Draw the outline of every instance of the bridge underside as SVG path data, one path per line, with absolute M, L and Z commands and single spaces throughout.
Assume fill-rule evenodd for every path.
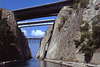
M 37 21 L 30 22 L 20 23 L 16 23 L 19 25 L 17 26 L 21 28 L 26 27 L 37 26 L 48 25 L 52 25 L 54 23 L 55 19 L 49 19 L 51 20 L 47 20 Z
M 44 23 L 40 24 L 36 24 L 26 25 L 17 26 L 20 28 L 29 27 L 38 26 L 49 25 L 53 25 L 53 23 Z
M 21 21 L 31 19 L 43 17 L 52 16 L 57 16 L 57 15 L 62 7 L 65 6 L 69 6 L 73 4 L 73 0 L 67 0 L 69 1 L 64 1 L 53 3 L 40 6 L 28 8 L 17 10 L 15 10 L 13 11 L 15 15 L 17 21 Z

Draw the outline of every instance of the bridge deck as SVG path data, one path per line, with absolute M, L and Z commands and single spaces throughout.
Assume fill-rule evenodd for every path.
M 38 26 L 49 25 L 53 25 L 53 23 L 45 23 L 41 24 L 37 24 L 25 25 L 17 26 L 20 28 L 29 27 Z
M 65 1 L 64 1 L 53 3 L 48 4 L 40 6 L 28 8 L 17 10 L 15 10 L 13 11 L 15 15 L 17 21 L 21 21 L 31 19 L 43 17 L 52 16 L 56 16 L 58 12 L 59 12 L 62 7 L 66 5 L 69 6 L 73 4 L 73 0 L 67 0 Z
M 16 23 L 19 25 L 24 25 L 35 24 L 43 23 L 47 23 L 54 22 L 56 20 L 54 19 L 49 19 L 51 20 L 47 20 L 37 21 L 30 22 L 20 23 Z
M 28 39 L 43 39 L 41 38 L 25 38 Z
M 29 22 L 21 23 L 17 23 L 18 25 L 18 27 L 23 28 L 24 27 L 28 27 L 37 26 L 48 25 L 52 25 L 54 23 L 55 19 L 50 19 L 48 20 L 37 21 Z

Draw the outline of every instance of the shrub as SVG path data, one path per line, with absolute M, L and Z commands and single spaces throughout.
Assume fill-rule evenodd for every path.
M 95 46 L 94 45 L 90 46 L 87 44 L 83 44 L 81 49 L 83 53 L 87 54 L 91 54 L 90 55 L 94 53 L 95 51 Z
M 73 9 L 77 9 L 79 2 L 80 4 L 81 9 L 82 8 L 86 8 L 89 2 L 89 0 L 75 0 L 73 5 L 72 6 Z
M 88 31 L 89 27 L 89 24 L 87 22 L 84 26 L 80 26 L 80 30 L 81 32 L 85 32 Z
M 80 46 L 81 42 L 80 40 L 74 40 L 76 47 L 77 48 Z
M 66 20 L 67 22 L 68 17 L 63 16 L 62 18 L 63 22 L 61 23 L 65 24 Z
M 89 25 L 87 22 L 88 21 L 81 21 L 81 24 L 85 23 L 85 25 L 84 26 L 80 26 L 81 36 L 79 40 L 74 40 L 76 47 L 76 48 L 82 44 L 80 43 L 83 43 L 86 38 L 90 38 L 90 34 L 88 33 Z
M 63 57 L 61 57 L 60 60 L 63 60 Z
M 92 32 L 93 33 L 89 32 L 89 25 L 87 21 L 80 21 L 82 22 L 80 23 L 85 25 L 80 27 L 81 37 L 79 40 L 76 40 L 74 41 L 76 45 L 76 47 L 80 45 L 81 43 L 82 45 L 82 46 L 80 50 L 84 53 L 85 53 L 85 58 L 86 62 L 89 62 L 90 61 L 93 54 L 96 50 L 98 48 L 100 48 L 100 15 L 97 15 L 94 19 L 92 25 Z
M 80 7 L 82 8 L 86 8 L 89 2 L 89 0 L 80 0 Z
M 82 31 L 81 38 L 83 37 L 85 40 L 85 38 L 90 39 L 92 36 L 92 34 L 87 31 L 84 31 L 83 33 Z
M 93 37 L 96 38 L 96 37 L 100 37 L 100 26 L 98 25 L 94 25 L 93 28 Z
M 84 42 L 86 38 L 90 38 L 90 34 L 87 32 L 85 32 L 81 34 L 81 38 L 78 40 L 74 40 L 76 47 L 76 48 L 80 46 L 82 42 L 83 43 Z
M 80 23 L 82 24 L 87 23 L 89 22 L 85 21 L 81 21 Z
M 99 6 L 95 6 L 95 10 L 98 10 L 100 7 Z
M 88 45 L 90 46 L 94 45 L 94 40 L 93 39 L 89 39 L 87 42 Z
M 93 32 L 93 36 L 92 37 L 94 41 L 94 43 L 97 49 L 98 48 L 100 47 L 100 23 L 99 25 L 100 21 L 100 15 L 97 15 L 95 19 L 94 19 L 92 24 Z
M 70 44 L 70 41 L 68 41 L 68 44 Z
M 77 9 L 79 2 L 79 0 L 74 0 L 74 4 L 72 6 L 73 9 Z
M 73 9 L 77 9 L 78 5 L 78 3 L 74 3 L 72 7 Z
M 100 26 L 98 26 L 94 25 L 93 28 L 93 38 L 95 42 L 96 47 L 99 48 L 100 46 Z
M 60 30 L 63 26 L 63 24 L 58 24 L 58 26 L 59 32 Z
M 68 18 L 64 16 L 61 18 L 61 22 L 62 23 L 58 24 L 58 26 L 59 32 L 60 30 L 63 26 L 67 20 Z
M 93 25 L 94 26 L 100 23 L 100 15 L 97 15 L 93 20 L 92 26 Z
M 68 11 L 70 16 L 72 14 L 72 10 L 71 10 Z

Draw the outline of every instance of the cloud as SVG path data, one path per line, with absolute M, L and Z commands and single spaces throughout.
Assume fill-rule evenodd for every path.
M 27 31 L 25 29 L 21 29 L 25 36 L 27 36 Z
M 35 30 L 37 31 L 33 30 L 32 29 L 31 34 L 33 37 L 40 38 L 44 36 L 45 34 L 45 32 L 41 30 Z

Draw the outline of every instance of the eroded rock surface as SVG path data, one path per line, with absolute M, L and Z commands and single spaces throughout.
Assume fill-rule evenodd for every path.
M 82 26 L 81 23 L 83 21 L 87 21 L 89 25 L 89 32 L 91 32 L 93 28 L 91 27 L 93 27 L 92 22 L 93 22 L 93 18 L 94 18 L 98 15 L 100 14 L 100 0 L 89 0 L 89 3 L 86 8 L 80 8 L 78 5 L 78 8 L 74 10 L 71 8 L 67 6 L 64 6 L 59 13 L 55 21 L 55 23 L 52 30 L 49 30 L 48 28 L 49 33 L 45 35 L 42 41 L 38 52 L 36 58 L 39 58 L 44 59 L 48 61 L 51 60 L 49 61 L 55 60 L 56 63 L 58 59 L 59 60 L 63 60 L 58 63 L 60 63 L 69 61 L 80 62 L 86 62 L 85 58 L 85 54 L 81 51 L 82 45 L 82 44 L 77 47 L 76 46 L 75 41 L 76 39 L 80 39 L 81 37 L 80 26 Z M 92 57 L 90 61 L 88 62 L 91 63 L 100 64 L 100 60 L 99 55 L 100 57 L 100 52 L 99 50 L 100 48 L 96 48 L 96 51 L 94 52 Z M 46 44 L 48 45 L 46 55 L 44 50 L 46 48 Z M 51 33 L 49 32 L 53 32 L 51 34 L 51 36 L 49 36 L 47 35 Z M 88 39 L 87 39 L 83 42 L 85 43 Z M 46 40 L 50 39 L 49 38 L 51 39 L 47 42 Z M 43 41 L 45 40 L 46 42 Z M 98 23 L 97 25 L 99 25 Z M 42 47 L 43 49 L 41 49 Z M 45 58 L 44 56 L 45 54 Z
M 23 60 L 30 59 L 31 58 L 31 54 L 30 50 L 28 46 L 28 42 L 25 36 L 24 37 L 24 33 L 22 33 L 20 27 L 19 29 L 15 19 L 13 12 L 10 11 L 5 9 L 0 9 L 1 14 L 2 12 L 1 17 L 2 19 L 7 18 L 6 20 L 6 24 L 10 27 L 10 30 L 14 33 L 15 37 L 15 41 L 16 40 L 14 44 L 16 47 L 14 48 L 10 48 L 14 46 L 13 45 L 7 44 L 9 46 L 5 47 L 5 49 L 3 48 L 1 48 L 0 53 L 0 57 L 2 57 L 2 60 L 0 58 L 0 61 L 5 61 L 16 60 Z M 6 51 L 6 47 L 7 48 L 10 50 L 8 50 L 9 52 Z M 2 53 L 2 51 L 5 51 L 5 53 Z M 1 44 L 0 46 L 2 46 Z M 9 40 L 10 42 L 10 39 Z
M 42 39 L 41 43 L 40 47 L 41 46 L 38 51 L 36 55 L 36 58 L 40 59 L 44 59 L 46 56 L 47 50 L 49 46 L 49 43 L 51 39 L 50 39 L 52 35 L 53 24 L 52 26 L 51 24 L 45 34 L 44 38 Z

